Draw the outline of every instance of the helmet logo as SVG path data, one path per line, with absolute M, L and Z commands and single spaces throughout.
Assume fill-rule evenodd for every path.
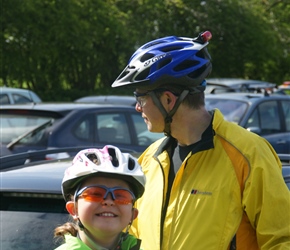
M 163 58 L 166 57 L 167 54 L 165 53 L 166 54 L 159 55 L 152 58 L 146 61 L 145 60 L 144 67 L 148 67 L 149 65 L 154 63 Z

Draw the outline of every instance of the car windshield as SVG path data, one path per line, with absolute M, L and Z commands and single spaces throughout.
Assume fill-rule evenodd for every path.
M 49 121 L 53 118 L 51 117 L 31 116 L 27 115 L 7 114 L 1 114 L 0 119 L 1 129 L 1 133 L 0 142 L 4 144 L 7 144 L 16 139 L 20 136 L 35 128 L 44 123 Z
M 218 99 L 209 99 L 209 98 L 205 100 L 207 110 L 212 110 L 216 108 L 220 110 L 224 116 L 226 120 L 239 124 L 241 120 L 247 109 L 248 105 L 246 102 L 239 101 L 235 100 Z

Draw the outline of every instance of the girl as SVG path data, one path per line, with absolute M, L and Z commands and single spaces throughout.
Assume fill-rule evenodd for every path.
M 62 192 L 66 202 L 66 208 L 76 223 L 67 223 L 55 229 L 55 237 L 59 236 L 65 239 L 65 243 L 57 248 L 57 250 L 69 249 L 72 250 L 76 249 L 109 250 L 113 249 L 128 250 L 139 250 L 141 241 L 128 233 L 133 220 L 137 217 L 138 211 L 133 205 L 136 200 L 141 197 L 144 191 L 145 178 L 140 166 L 135 158 L 126 153 L 122 153 L 117 147 L 111 146 L 106 146 L 102 149 L 88 149 L 80 151 L 75 157 L 71 166 L 65 172 L 62 184 Z

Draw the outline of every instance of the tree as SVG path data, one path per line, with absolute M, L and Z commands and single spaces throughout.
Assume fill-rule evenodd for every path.
M 31 1 L 3 0 L 3 7 L 8 10 L 3 19 L 3 42 L 4 52 L 1 76 L 5 85 L 27 86 L 42 94 L 43 99 L 55 100 L 66 97 L 65 92 L 79 94 L 81 89 L 84 93 L 93 92 L 96 88 L 101 89 L 107 86 L 119 72 L 119 60 L 128 46 L 133 48 L 133 43 L 128 43 L 122 35 L 126 28 L 122 19 L 123 17 L 109 1 L 81 1 L 75 0 L 47 1 L 39 0 Z
M 209 48 L 213 62 L 213 71 L 211 76 L 224 77 L 236 77 L 258 79 L 279 83 L 289 78 L 289 68 L 290 60 L 289 51 L 290 23 L 289 16 L 290 6 L 289 1 L 274 0 L 262 1 L 255 0 L 251 1 L 226 0 L 220 1 L 174 0 L 157 1 L 153 0 L 40 0 L 2 0 L 1 31 L 1 66 L 0 79 L 4 85 L 19 87 L 27 87 L 37 92 L 43 99 L 52 101 L 61 100 L 65 101 L 74 99 L 83 95 L 100 94 L 106 94 L 112 91 L 111 84 L 126 65 L 133 52 L 141 45 L 151 40 L 165 36 L 172 35 L 192 37 L 205 30 L 210 30 L 213 35 Z M 114 93 L 129 93 L 124 90 L 114 89 Z

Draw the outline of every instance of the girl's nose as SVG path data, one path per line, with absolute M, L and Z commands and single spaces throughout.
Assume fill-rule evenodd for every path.
M 102 202 L 103 205 L 111 206 L 115 204 L 114 201 L 114 200 L 111 193 L 108 193 L 106 197 L 105 196 Z

